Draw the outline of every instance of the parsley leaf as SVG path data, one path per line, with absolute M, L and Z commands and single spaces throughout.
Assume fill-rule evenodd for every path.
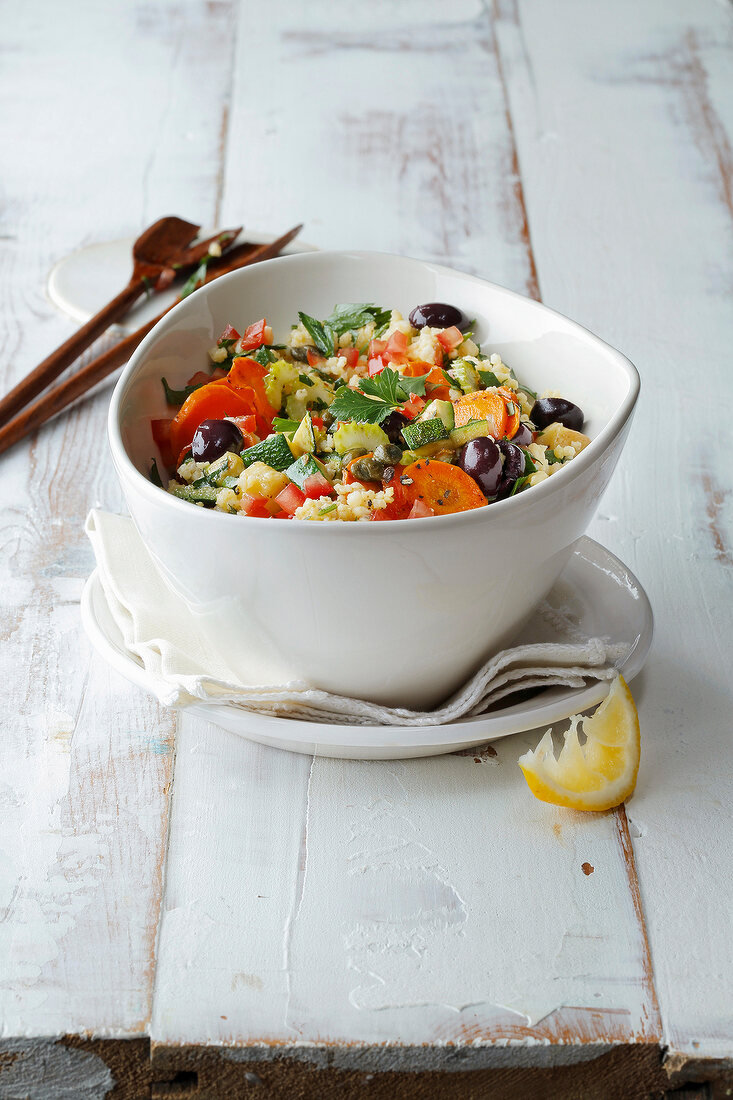
M 287 433 L 296 431 L 299 426 L 299 421 L 276 417 L 273 420 L 273 428 L 275 432 Z
M 164 377 L 160 379 L 164 389 L 166 400 L 168 404 L 174 406 L 183 404 L 189 396 L 207 382 L 202 382 L 186 386 L 179 390 L 173 390 L 169 385 Z
M 493 372 L 489 370 L 483 370 L 479 369 L 478 373 L 485 387 L 497 387 L 501 386 L 501 382 Z
M 268 346 L 262 345 L 255 350 L 246 352 L 246 357 L 254 360 L 263 366 L 267 366 L 276 361 L 277 357 Z
M 334 353 L 335 337 L 336 333 L 331 327 L 328 322 L 321 322 L 314 318 L 304 313 L 299 311 L 298 315 L 301 322 L 306 329 L 318 350 L 327 357 L 331 357 Z
M 399 374 L 390 368 L 386 368 L 373 377 L 362 379 L 358 388 L 364 393 L 372 395 L 396 407 L 403 403 L 407 398 L 407 391 L 402 385 L 403 380 Z
M 518 478 L 515 482 L 509 495 L 510 497 L 514 495 L 522 489 L 526 485 L 529 480 L 530 475 L 526 475 Z
M 536 401 L 537 399 L 537 393 L 532 390 L 524 384 L 518 381 L 519 389 L 525 393 Z
M 346 386 L 342 386 L 336 393 L 335 397 L 329 408 L 330 412 L 336 420 L 378 424 L 393 411 L 394 406 L 379 399 L 373 398 L 357 390 L 353 390 Z
M 537 468 L 528 450 L 522 448 L 523 450 L 525 462 L 524 465 L 523 474 L 526 475 L 536 472 Z
M 298 376 L 299 381 L 310 388 L 314 385 L 314 381 L 306 374 L 300 373 Z
M 188 296 L 197 289 L 204 283 L 207 272 L 208 264 L 211 259 L 211 255 L 207 254 L 202 260 L 199 266 L 191 275 L 185 283 L 178 298 L 182 299 Z
M 425 396 L 425 384 L 430 372 L 424 375 L 413 377 L 401 376 L 399 386 L 403 390 L 408 394 L 415 394 L 419 396 Z M 455 381 L 451 383 L 455 388 Z
M 332 313 L 323 324 L 329 326 L 339 336 L 348 331 L 359 329 L 373 320 L 376 327 L 387 327 L 391 318 L 391 310 L 385 310 L 370 303 L 352 304 L 336 305 Z

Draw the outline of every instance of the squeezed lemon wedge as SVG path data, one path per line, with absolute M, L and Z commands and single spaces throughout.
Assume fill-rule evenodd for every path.
M 619 675 L 613 682 L 608 695 L 591 716 L 572 715 L 559 757 L 555 758 L 551 730 L 547 731 L 535 749 L 527 752 L 519 758 L 518 763 L 533 794 L 542 801 L 579 810 L 600 811 L 615 807 L 628 798 L 635 788 L 640 760 L 640 734 L 638 714 L 632 695 L 623 677 Z M 585 743 L 581 745 L 578 734 L 578 726 L 581 720 Z

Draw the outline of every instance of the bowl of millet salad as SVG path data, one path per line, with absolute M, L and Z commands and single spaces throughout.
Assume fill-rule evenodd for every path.
M 274 260 L 222 277 L 178 305 L 140 345 L 117 385 L 110 409 L 109 434 L 113 458 L 134 520 L 160 573 L 194 615 L 203 638 L 226 655 L 234 674 L 257 682 L 299 680 L 323 689 L 394 705 L 431 706 L 457 688 L 492 652 L 509 643 L 557 578 L 590 519 L 621 452 L 638 392 L 638 375 L 627 359 L 581 327 L 537 303 L 479 279 L 428 263 L 375 253 L 313 253 Z M 243 639 L 255 631 L 262 650 L 262 669 L 245 668 Z
M 484 353 L 473 332 L 475 323 L 455 304 L 434 302 L 415 305 L 406 318 L 399 310 L 371 303 L 339 303 L 322 319 L 302 311 L 278 344 L 266 317 L 237 328 L 229 322 L 208 352 L 205 370 L 197 370 L 178 391 L 162 376 L 161 386 L 174 416 L 151 419 L 151 435 L 161 450 L 163 471 L 154 457 L 150 479 L 180 500 L 236 516 L 326 522 L 413 520 L 466 511 L 526 492 L 562 469 L 588 445 L 582 409 L 555 390 L 538 394 L 517 378 L 498 352 Z

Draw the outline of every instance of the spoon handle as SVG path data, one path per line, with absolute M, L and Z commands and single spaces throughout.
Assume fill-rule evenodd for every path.
M 145 284 L 143 279 L 133 277 L 129 284 L 114 298 L 18 383 L 0 402 L 0 426 L 4 425 L 22 408 L 54 380 L 113 323 L 121 318 L 144 291 Z

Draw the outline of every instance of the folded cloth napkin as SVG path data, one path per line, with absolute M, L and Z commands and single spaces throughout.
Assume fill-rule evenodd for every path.
M 200 702 L 225 703 L 263 714 L 339 724 L 425 726 L 443 724 L 465 716 L 476 716 L 512 692 L 558 685 L 581 687 L 589 680 L 611 680 L 631 644 L 610 644 L 598 638 L 579 640 L 567 629 L 568 642 L 542 642 L 519 645 L 495 654 L 446 703 L 429 712 L 392 708 L 319 690 L 302 681 L 244 683 L 235 676 L 223 657 L 198 638 L 191 615 L 162 579 L 130 518 L 94 510 L 90 512 L 85 526 L 96 556 L 99 577 L 111 614 L 122 635 L 125 649 L 142 664 L 149 676 L 151 688 L 164 705 L 181 707 Z M 558 615 L 548 607 L 545 618 L 552 618 L 553 634 L 558 635 Z M 253 664 L 262 676 L 260 656 L 253 652 Z

